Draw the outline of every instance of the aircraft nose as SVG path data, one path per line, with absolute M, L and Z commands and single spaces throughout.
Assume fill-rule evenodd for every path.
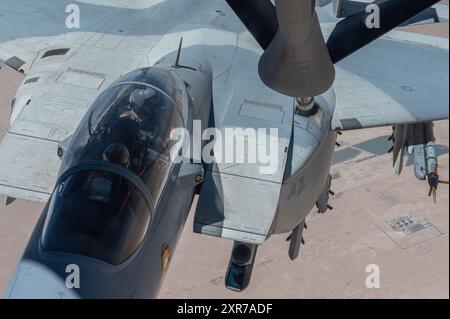
M 33 261 L 27 260 L 21 260 L 18 264 L 14 273 L 10 281 L 4 297 L 11 299 L 78 299 L 79 297 L 74 289 L 69 289 L 66 285 L 65 279 L 63 279 L 50 269 L 43 265 Z

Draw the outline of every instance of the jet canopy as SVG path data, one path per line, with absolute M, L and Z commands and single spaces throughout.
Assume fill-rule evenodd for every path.
M 154 67 L 135 71 L 125 76 L 105 90 L 97 99 L 87 113 L 73 137 L 63 160 L 62 173 L 51 199 L 41 245 L 45 251 L 58 251 L 74 253 L 91 257 L 113 264 L 118 264 L 126 260 L 138 249 L 150 225 L 152 216 L 169 178 L 175 171 L 176 165 L 170 162 L 170 149 L 177 142 L 170 138 L 176 128 L 185 127 L 187 112 L 187 99 L 180 81 L 170 70 Z

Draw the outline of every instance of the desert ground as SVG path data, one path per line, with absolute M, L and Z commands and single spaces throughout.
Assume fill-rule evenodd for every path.
M 224 278 L 233 242 L 193 233 L 193 213 L 191 213 L 177 248 L 160 294 L 161 298 L 397 298 L 449 298 L 449 185 L 440 185 L 437 204 L 429 197 L 427 183 L 415 179 L 411 162 L 406 160 L 406 166 L 401 176 L 396 176 L 392 167 L 392 155 L 386 153 L 390 146 L 387 139 L 391 132 L 391 127 L 347 132 L 338 138 L 342 146 L 337 148 L 331 172 L 333 179 L 332 189 L 335 193 L 329 203 L 335 208 L 322 216 L 313 211 L 307 219 L 308 227 L 304 233 L 305 243 L 297 260 L 289 261 L 287 235 L 272 236 L 264 245 L 259 248 L 252 279 L 249 288 L 240 294 L 224 288 Z M 18 200 L 8 206 L 3 205 L 5 199 L 0 197 L 0 296 L 4 291 L 43 207 L 39 204 Z M 3 66 L 0 71 L 0 137 L 7 130 L 11 99 L 22 78 L 20 74 Z M 435 132 L 437 139 L 441 179 L 449 181 L 449 121 L 436 122 Z M 406 216 L 414 219 L 423 226 L 421 230 L 408 234 L 394 230 L 389 223 L 393 219 Z M 371 264 L 379 265 L 380 273 L 380 288 L 366 288 L 366 267 Z M 429 33 L 448 38 L 448 22 L 437 25 L 408 28 L 417 32 Z

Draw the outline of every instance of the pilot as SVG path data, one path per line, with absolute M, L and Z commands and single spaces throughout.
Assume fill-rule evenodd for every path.
M 149 145 L 153 145 L 155 147 L 161 143 L 159 135 L 159 130 L 161 126 L 161 113 L 163 113 L 164 107 L 164 103 L 162 103 L 162 97 L 160 92 L 156 89 L 149 87 L 134 90 L 130 95 L 129 102 L 130 108 L 134 110 L 142 121 L 140 124 L 143 131 L 146 131 L 149 138 Z
M 131 154 L 134 152 L 134 148 L 141 135 L 140 132 L 140 128 L 143 122 L 141 118 L 130 105 L 127 105 L 118 107 L 118 117 L 116 121 L 112 124 L 109 133 L 109 138 L 110 142 L 117 143 L 121 143 L 129 149 Z
M 159 105 L 161 101 L 159 92 L 152 88 L 148 87 L 144 89 L 137 89 L 133 91 L 130 95 L 129 104 L 131 109 L 136 111 L 139 114 L 144 117 L 148 117 L 158 109 L 154 108 Z
M 126 167 L 128 167 L 130 163 L 130 153 L 127 147 L 122 143 L 111 143 L 106 149 L 103 154 L 103 159 L 104 161 L 120 165 Z
M 148 87 L 144 89 L 137 89 L 133 91 L 130 95 L 129 103 L 132 108 L 137 108 L 141 107 L 144 103 L 152 98 L 156 95 L 156 90 L 152 88 Z

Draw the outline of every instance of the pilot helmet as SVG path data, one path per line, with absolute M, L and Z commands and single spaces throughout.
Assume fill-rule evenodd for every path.
M 149 100 L 153 100 L 157 95 L 157 93 L 155 89 L 148 87 L 149 88 L 141 89 L 137 89 L 133 91 L 130 95 L 129 103 L 132 109 L 138 109 L 144 106 L 145 101 Z
M 127 147 L 122 143 L 113 143 L 107 147 L 103 154 L 103 160 L 112 163 L 121 165 L 125 167 L 128 167 L 130 160 L 130 153 Z

